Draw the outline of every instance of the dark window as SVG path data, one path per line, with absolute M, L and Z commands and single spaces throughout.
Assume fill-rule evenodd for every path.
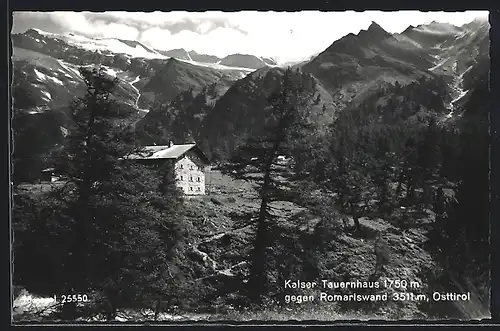
M 191 192 L 193 190 L 191 186 L 190 188 Z
M 190 170 L 193 170 L 194 169 L 192 165 L 190 166 Z
M 183 180 L 183 176 L 180 176 L 180 180 L 182 181 Z
M 200 177 L 198 177 L 197 180 L 197 182 L 200 182 Z
M 190 181 L 193 181 L 193 179 L 194 178 L 190 177 Z
M 200 191 L 200 187 L 198 187 L 197 190 Z
M 183 164 L 180 164 L 180 169 L 183 169 Z

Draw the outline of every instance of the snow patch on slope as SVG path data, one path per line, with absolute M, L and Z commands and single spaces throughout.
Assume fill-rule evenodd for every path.
M 139 81 L 140 80 L 140 76 L 137 76 L 134 80 L 129 83 L 132 85 Z
M 47 80 L 46 79 L 46 78 L 45 74 L 42 73 L 35 68 L 34 71 L 35 74 L 38 80 L 43 81 Z
M 178 60 L 187 63 L 197 66 L 208 67 L 215 69 L 224 70 L 236 70 L 240 71 L 251 72 L 255 71 L 255 69 L 239 67 L 233 67 L 222 65 L 215 63 L 206 63 L 189 60 L 176 59 Z
M 77 77 L 80 77 L 80 74 L 78 70 L 71 65 L 68 64 L 60 60 L 58 60 L 60 65 L 68 72 L 71 73 Z
M 113 77 L 117 77 L 118 71 L 112 68 L 106 66 L 102 66 L 105 68 L 107 74 Z
M 459 75 L 459 79 L 463 80 L 464 75 L 470 71 L 473 67 L 472 65 L 468 67 L 464 72 Z
M 461 91 L 461 92 L 456 98 L 451 101 L 452 104 L 456 103 L 458 101 L 463 98 L 467 94 L 469 90 L 464 90 L 466 91 Z
M 31 28 L 31 30 L 33 30 L 37 32 L 41 35 L 50 36 L 55 36 L 55 34 L 49 32 L 36 28 Z
M 135 57 L 151 59 L 168 59 L 171 57 L 163 55 L 156 51 L 146 48 L 139 43 L 134 47 L 130 46 L 126 43 L 114 38 L 98 38 L 94 39 L 72 33 L 69 33 L 62 35 L 50 33 L 37 29 L 33 29 L 41 34 L 62 40 L 74 46 L 82 48 L 90 51 L 94 51 L 100 53 L 104 52 L 118 54 L 125 54 L 131 57 Z M 197 66 L 206 67 L 222 70 L 234 70 L 250 72 L 256 71 L 255 69 L 249 68 L 235 67 L 220 65 L 221 59 L 216 63 L 209 63 L 194 61 L 188 51 L 186 53 L 189 60 L 177 59 Z M 130 59 L 126 60 L 130 63 Z M 72 68 L 68 70 L 74 71 Z
M 69 131 L 65 128 L 62 126 L 60 126 L 60 130 L 63 136 L 66 137 L 68 135 Z
M 42 82 L 49 80 L 50 80 L 55 83 L 62 86 L 63 84 L 63 82 L 59 79 L 55 77 L 49 76 L 46 75 L 42 73 L 35 68 L 34 71 L 35 74 L 38 80 Z
M 95 51 L 106 50 L 114 53 L 118 53 L 127 54 L 133 57 L 140 57 L 152 59 L 166 59 L 167 57 L 160 54 L 156 52 L 152 52 L 140 45 L 136 45 L 134 48 L 124 43 L 119 40 L 111 38 L 101 39 L 94 39 L 81 36 L 73 34 L 65 34 L 67 35 L 60 36 L 60 38 L 71 44 L 88 50 Z
M 63 86 L 64 84 L 61 80 L 55 77 L 47 76 L 47 78 L 56 84 Z
M 52 97 L 50 93 L 46 91 L 41 91 L 41 92 L 44 96 L 43 98 L 47 100 L 48 101 L 52 99 Z
M 435 70 L 447 62 L 450 58 L 448 58 L 450 57 L 446 58 L 437 63 L 434 67 L 429 68 L 428 70 L 431 71 Z
M 414 28 L 414 30 L 429 34 L 440 35 L 457 34 L 461 32 L 458 27 L 455 26 L 450 24 L 444 23 L 438 23 L 434 22 L 427 25 L 420 25 Z

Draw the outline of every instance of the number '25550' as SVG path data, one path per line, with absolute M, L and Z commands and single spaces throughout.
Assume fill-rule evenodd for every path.
M 60 298 L 61 303 L 70 303 L 85 302 L 89 301 L 88 298 L 89 297 L 85 294 L 73 294 L 69 295 L 61 295 Z M 54 298 L 57 302 L 57 299 L 55 295 Z

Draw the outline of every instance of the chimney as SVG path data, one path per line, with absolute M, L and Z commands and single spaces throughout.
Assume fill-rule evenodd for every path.
M 169 141 L 169 147 L 175 146 L 174 145 L 173 141 Z

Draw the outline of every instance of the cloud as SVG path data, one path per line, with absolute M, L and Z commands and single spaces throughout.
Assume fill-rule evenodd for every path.
M 37 28 L 54 33 L 63 33 L 72 32 L 91 37 L 111 37 L 141 41 L 148 46 L 164 50 L 181 48 L 222 57 L 234 53 L 243 53 L 277 57 L 285 61 L 308 57 L 323 50 L 336 40 L 349 33 L 357 33 L 362 29 L 366 29 L 374 20 L 390 33 L 402 32 L 410 25 L 428 24 L 433 21 L 446 22 L 456 25 L 468 23 L 478 16 L 486 16 L 488 12 L 429 12 L 407 11 L 383 12 L 377 11 L 355 12 L 326 12 L 312 11 L 290 12 L 216 12 L 211 12 L 150 12 L 146 13 L 128 12 L 106 12 L 102 13 L 84 12 L 20 12 L 14 13 L 13 33 L 22 32 L 30 28 Z
M 77 33 L 89 37 L 99 37 L 103 38 L 110 37 L 129 39 L 136 39 L 139 35 L 139 30 L 133 26 L 125 23 L 103 20 L 97 18 L 93 20 L 89 20 L 84 14 L 77 12 L 20 12 L 14 13 L 13 32 L 23 32 L 27 29 L 32 28 L 38 28 L 50 32 L 60 34 L 70 32 Z
M 121 12 L 97 13 L 91 13 L 87 12 L 82 15 L 90 22 L 94 22 L 99 21 L 109 23 L 119 23 L 132 26 L 141 30 L 145 30 L 149 28 L 156 27 L 167 30 L 172 34 L 176 34 L 182 31 L 192 31 L 200 34 L 204 34 L 221 27 L 236 29 L 245 34 L 245 31 L 240 30 L 238 26 L 233 24 L 225 17 L 219 15 L 223 12 L 203 12 L 199 13 L 177 12 L 161 12 L 143 13 Z

